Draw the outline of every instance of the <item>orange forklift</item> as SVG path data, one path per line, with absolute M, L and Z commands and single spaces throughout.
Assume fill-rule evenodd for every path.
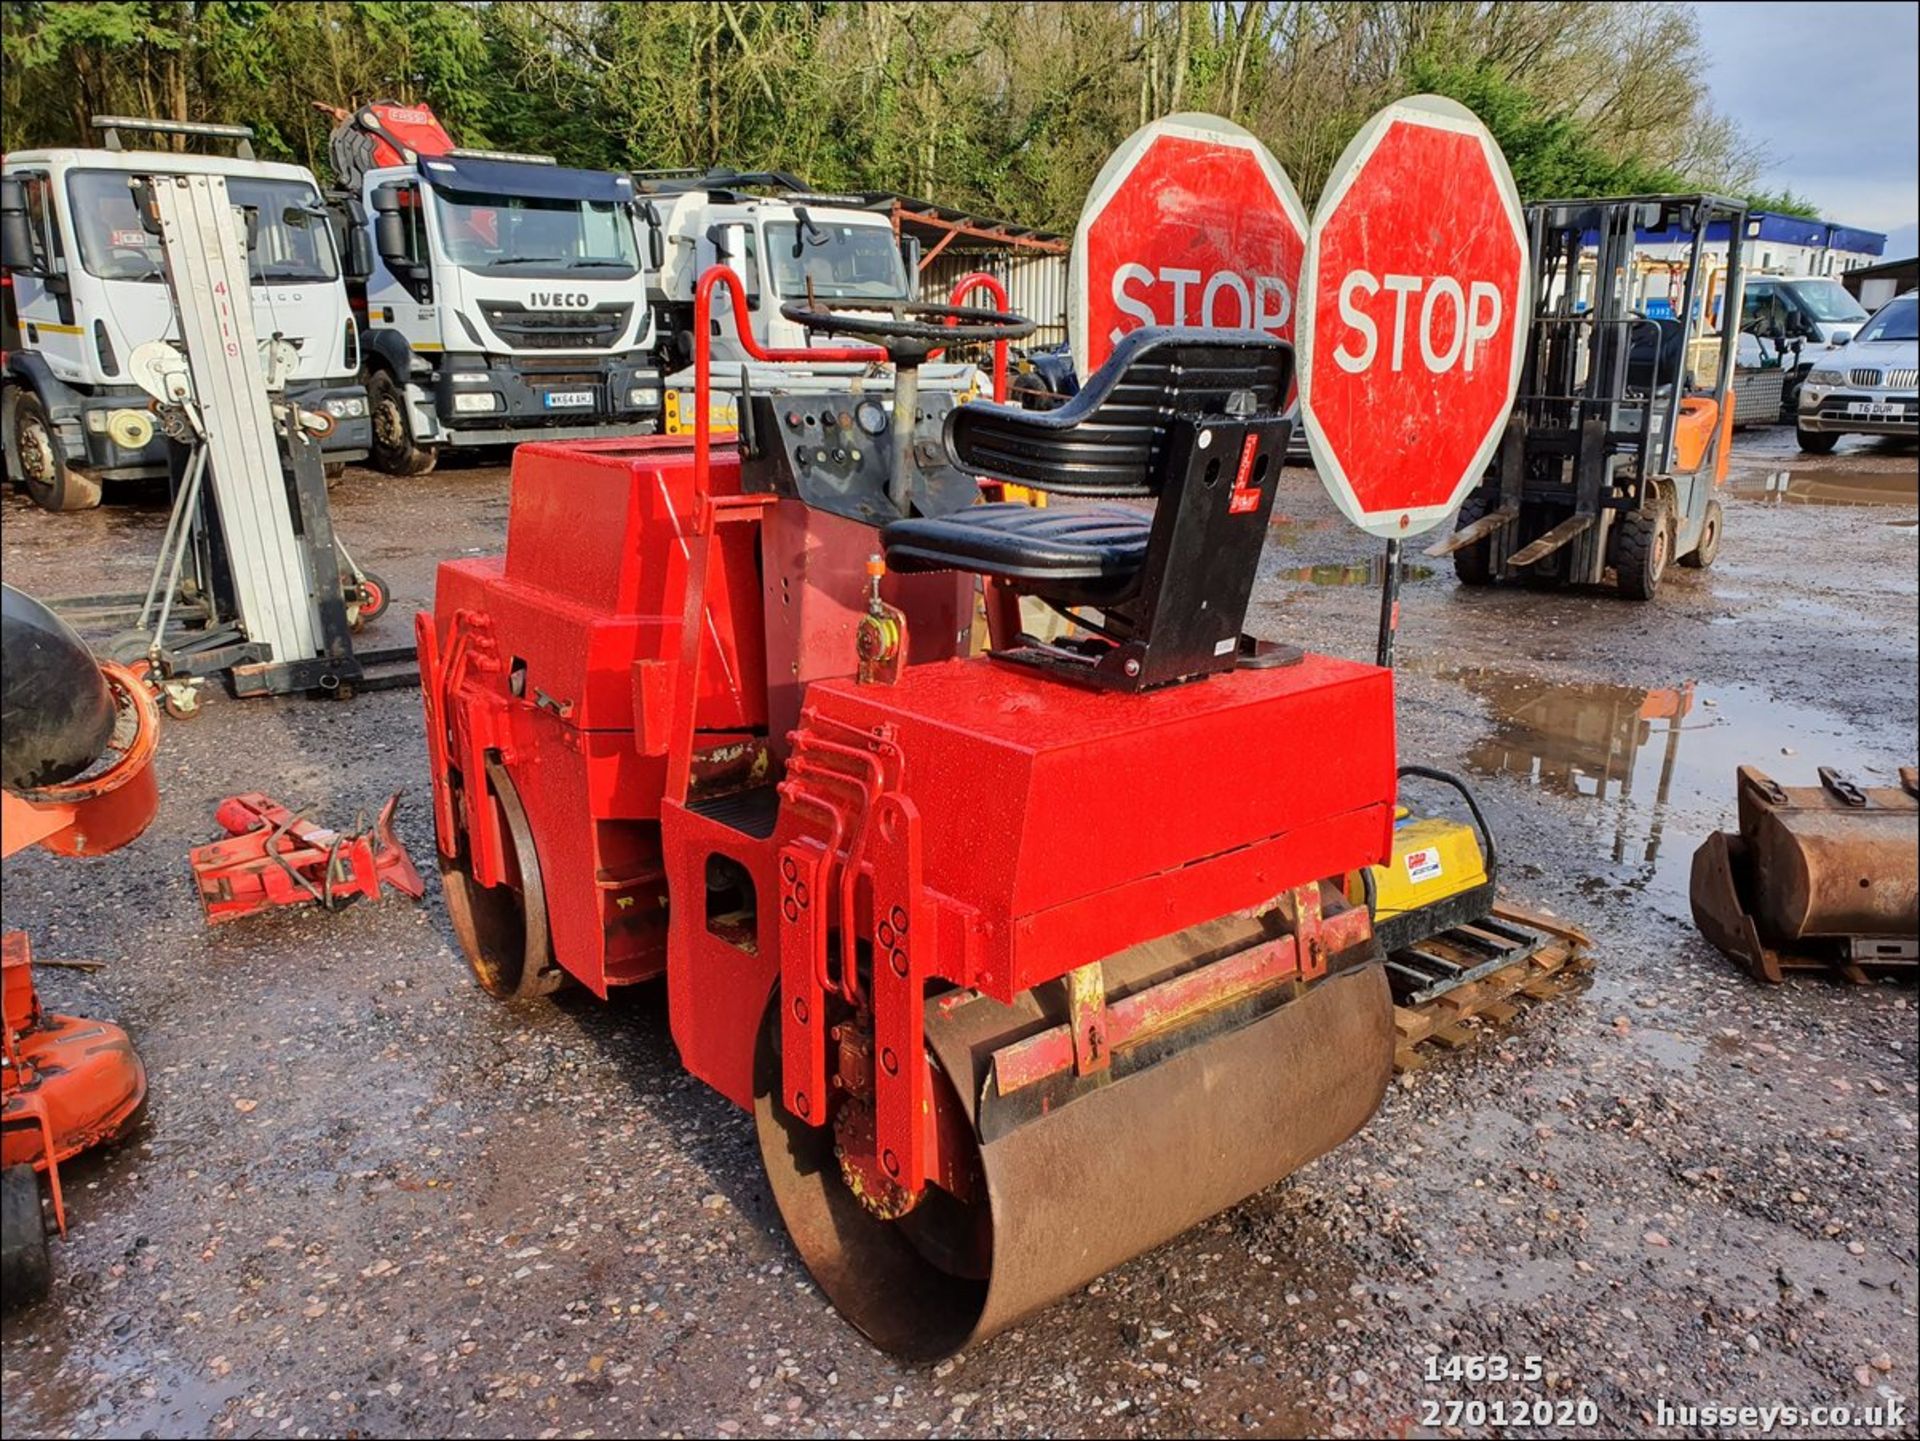
M 1517 579 L 1546 586 L 1607 584 L 1633 600 L 1652 599 L 1672 561 L 1700 569 L 1712 564 L 1721 543 L 1724 510 L 1716 493 L 1725 478 L 1730 444 L 1746 205 L 1738 200 L 1702 193 L 1544 202 L 1526 208 L 1534 270 L 1534 311 L 1518 396 L 1494 466 L 1461 506 L 1454 533 L 1427 554 L 1452 557 L 1461 583 L 1476 586 Z M 1710 334 L 1703 255 L 1724 240 L 1727 250 L 1719 331 Z M 1668 279 L 1665 296 L 1636 293 L 1654 272 Z

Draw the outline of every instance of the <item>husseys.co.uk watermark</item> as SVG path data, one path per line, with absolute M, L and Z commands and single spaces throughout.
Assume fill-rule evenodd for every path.
M 1831 1405 L 1675 1404 L 1662 1399 L 1655 1402 L 1654 1425 L 1660 1428 L 1726 1427 L 1769 1434 L 1777 1430 L 1816 1428 L 1856 1432 L 1904 1426 L 1910 1414 L 1905 1399 L 1892 1399 L 1868 1405 L 1835 1404 Z

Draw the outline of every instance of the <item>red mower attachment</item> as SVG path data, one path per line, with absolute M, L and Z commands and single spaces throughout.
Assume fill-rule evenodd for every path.
M 16 1166 L 30 1166 L 47 1172 L 56 1222 L 64 1235 L 66 1224 L 58 1165 L 90 1147 L 116 1139 L 127 1130 L 146 1093 L 145 1071 L 123 1029 L 88 1018 L 56 1014 L 43 1009 L 33 984 L 31 945 L 26 933 L 8 930 L 0 940 L 0 977 L 4 977 L 4 1137 L 0 1159 L 8 1173 Z
M 333 912 L 362 897 L 377 898 L 382 881 L 417 900 L 424 894 L 424 883 L 392 828 L 399 792 L 385 802 L 373 826 L 345 835 L 322 827 L 259 792 L 227 797 L 216 810 L 216 819 L 233 838 L 194 848 L 190 857 L 208 924 L 219 924 L 279 907 L 314 904 Z
M 35 846 L 66 856 L 96 855 L 124 846 L 143 831 L 156 813 L 158 795 L 152 767 L 158 735 L 158 706 L 137 675 L 123 666 L 98 662 L 78 635 L 43 604 L 10 587 L 0 587 L 0 715 L 0 856 Z M 66 1221 L 59 1167 L 86 1149 L 117 1139 L 133 1127 L 146 1092 L 145 1071 L 124 1030 L 108 1022 L 45 1011 L 33 985 L 31 945 L 23 932 L 7 931 L 0 940 L 0 1056 L 0 1292 L 9 1308 L 44 1296 L 52 1277 L 37 1173 L 46 1173 L 55 1223 L 64 1235 Z

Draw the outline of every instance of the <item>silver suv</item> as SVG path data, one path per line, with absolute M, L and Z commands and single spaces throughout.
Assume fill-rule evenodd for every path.
M 1808 375 L 1799 395 L 1796 433 L 1801 450 L 1815 454 L 1829 454 L 1843 434 L 1871 434 L 1920 440 L 1920 294 L 1909 292 L 1888 302 L 1864 324 L 1846 348 L 1822 357 Z

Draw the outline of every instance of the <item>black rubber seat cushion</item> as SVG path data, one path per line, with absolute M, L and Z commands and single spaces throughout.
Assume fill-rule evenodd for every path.
M 1116 590 L 1133 580 L 1144 563 L 1152 521 L 1152 512 L 1115 505 L 1037 507 L 1009 502 L 977 505 L 945 516 L 901 519 L 883 529 L 886 564 L 898 571 L 957 570 L 1031 582 L 1105 582 Z

